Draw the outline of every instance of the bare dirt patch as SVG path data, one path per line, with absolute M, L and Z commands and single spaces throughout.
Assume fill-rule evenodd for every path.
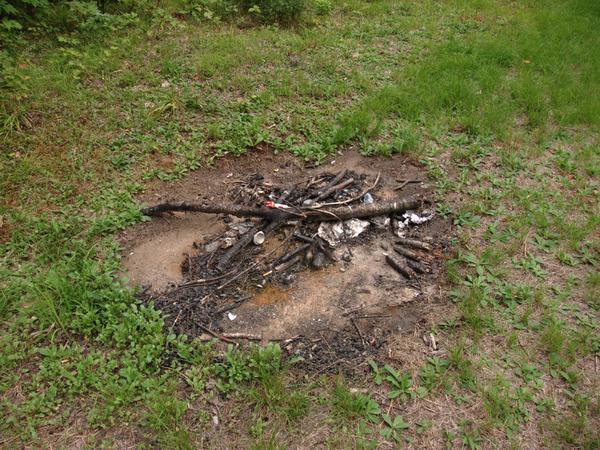
M 130 283 L 144 286 L 142 298 L 153 303 L 166 314 L 168 326 L 176 332 L 206 339 L 216 337 L 225 342 L 278 341 L 287 352 L 303 356 L 305 365 L 322 369 L 377 353 L 393 337 L 412 332 L 418 323 L 425 320 L 441 299 L 440 286 L 444 281 L 443 257 L 448 241 L 449 224 L 436 215 L 422 224 L 409 223 L 402 231 L 406 237 L 420 240 L 430 247 L 428 251 L 405 247 L 417 255 L 424 272 L 406 279 L 386 262 L 387 254 L 400 261 L 411 262 L 395 252 L 399 221 L 406 220 L 401 212 L 365 219 L 369 226 L 358 236 L 330 246 L 319 230 L 320 222 L 304 224 L 302 220 L 289 220 L 267 235 L 263 245 L 250 244 L 223 265 L 224 255 L 243 237 L 266 225 L 269 221 L 212 214 L 176 212 L 162 215 L 122 233 L 121 240 L 125 247 L 124 263 Z M 342 174 L 338 184 L 348 183 L 322 200 L 326 204 L 342 203 L 356 208 L 372 200 L 363 194 L 368 189 L 374 205 L 401 198 L 415 197 L 428 198 L 430 191 L 423 172 L 409 161 L 401 158 L 365 158 L 355 153 L 338 154 L 320 167 L 309 166 L 289 155 L 274 155 L 269 152 L 259 152 L 236 159 L 225 159 L 216 167 L 198 171 L 174 184 L 156 183 L 141 199 L 146 204 L 201 201 L 205 204 L 260 204 L 277 198 L 297 209 L 307 195 L 313 198 Z M 421 217 L 429 217 L 436 207 L 424 201 L 412 211 Z M 289 254 L 305 249 L 295 257 Z M 285 262 L 296 262 L 285 268 Z

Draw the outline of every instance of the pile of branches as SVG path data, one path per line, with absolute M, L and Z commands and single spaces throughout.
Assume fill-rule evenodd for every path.
M 364 201 L 377 187 L 380 181 L 379 175 L 371 183 L 366 183 L 366 177 L 350 171 L 344 170 L 335 175 L 326 174 L 316 178 L 312 178 L 305 183 L 287 188 L 272 186 L 257 174 L 250 176 L 248 180 L 233 183 L 238 185 L 230 191 L 231 203 L 215 204 L 208 201 L 197 203 L 164 203 L 142 209 L 142 214 L 152 216 L 179 211 L 229 215 L 238 217 L 257 218 L 261 219 L 256 225 L 247 231 L 226 251 L 219 258 L 215 268 L 222 273 L 227 271 L 237 256 L 252 243 L 261 245 L 266 237 L 282 227 L 287 226 L 294 228 L 293 238 L 303 244 L 281 257 L 273 267 L 279 272 L 300 262 L 303 253 L 310 251 L 319 261 L 321 253 L 333 260 L 329 245 L 316 236 L 314 224 L 326 221 L 344 221 L 349 219 L 368 218 L 396 214 L 419 207 L 422 201 L 419 197 L 397 198 L 392 201 L 364 203 Z
M 344 222 L 354 219 L 375 219 L 379 217 L 396 217 L 408 210 L 416 210 L 424 201 L 418 196 L 382 200 L 379 195 L 382 183 L 379 175 L 371 177 L 351 171 L 344 170 L 336 174 L 324 174 L 287 187 L 272 185 L 257 173 L 244 180 L 228 180 L 229 188 L 225 202 L 219 204 L 206 200 L 195 203 L 164 203 L 144 208 L 142 213 L 152 217 L 179 211 L 220 214 L 230 229 L 226 233 L 201 244 L 198 255 L 187 259 L 183 267 L 187 280 L 175 287 L 176 291 L 193 289 L 195 301 L 190 307 L 203 322 L 195 324 L 204 331 L 211 330 L 223 313 L 236 307 L 249 297 L 248 286 L 263 286 L 269 281 L 286 282 L 294 272 L 307 267 L 319 268 L 337 261 L 333 246 L 318 235 L 319 226 L 324 223 Z M 276 234 L 279 241 L 267 242 Z M 191 298 L 187 292 L 180 300 Z

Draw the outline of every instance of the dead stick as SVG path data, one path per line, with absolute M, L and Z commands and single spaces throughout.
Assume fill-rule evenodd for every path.
M 399 273 L 408 279 L 412 279 L 415 275 L 414 271 L 404 264 L 390 255 L 386 255 L 386 262 Z
M 406 259 L 406 264 L 412 269 L 416 272 L 421 274 L 428 273 L 428 271 L 424 266 L 417 262 L 409 259 Z
M 241 271 L 235 275 L 227 281 L 221 285 L 217 287 L 211 292 L 203 297 L 200 301 L 201 304 L 212 295 L 216 292 L 219 291 L 230 284 L 244 274 L 248 272 L 258 266 L 262 260 L 268 257 L 274 253 L 286 244 L 290 238 L 291 234 L 290 237 L 286 238 L 281 244 L 261 257 L 247 268 Z
M 373 184 L 368 187 L 364 190 L 358 195 L 352 198 L 342 201 L 326 203 L 319 206 L 322 208 L 323 207 L 348 204 L 361 198 L 367 193 L 374 189 L 378 183 L 380 178 L 381 172 L 378 172 L 378 174 Z
M 320 190 L 315 195 L 319 196 L 324 192 L 333 186 L 334 186 L 340 182 L 344 177 L 346 175 L 347 171 L 345 168 L 344 170 L 340 171 L 335 177 Z
M 293 257 L 302 253 L 309 249 L 312 245 L 307 243 L 307 244 L 302 245 L 291 251 L 279 259 L 278 263 L 280 264 L 288 261 L 293 258 Z
M 354 316 L 353 319 L 369 319 L 384 318 L 388 318 L 392 316 L 388 314 L 380 314 L 378 315 L 368 315 L 358 316 Z
M 344 177 L 347 173 L 347 169 L 344 169 L 338 173 L 328 184 L 324 189 L 326 189 L 339 183 Z
M 431 248 L 430 244 L 417 240 L 405 238 L 399 238 L 395 241 L 399 244 L 424 250 L 430 252 Z
M 279 272 L 283 272 L 301 261 L 302 258 L 299 254 L 292 259 L 285 263 L 279 265 L 275 267 L 275 271 Z
M 241 297 L 243 298 L 237 300 L 232 304 L 222 308 L 215 313 L 215 317 L 226 312 L 230 311 L 239 307 L 246 301 L 252 297 L 249 294 L 248 296 Z
M 231 271 L 224 274 L 223 275 L 211 278 L 194 280 L 178 285 L 177 288 L 189 287 L 200 286 L 205 284 L 209 284 L 220 280 L 230 275 L 235 272 L 235 269 Z
M 243 339 L 250 340 L 259 341 L 263 340 L 261 336 L 243 333 L 223 333 L 222 336 L 229 339 Z
M 220 259 L 217 265 L 217 269 L 221 271 L 225 268 L 232 258 L 233 258 L 245 248 L 252 241 L 255 234 L 262 230 L 266 235 L 275 229 L 280 223 L 273 221 L 265 226 L 261 225 L 257 225 L 248 231 L 226 252 L 223 255 Z
M 316 241 L 314 239 L 307 236 L 305 236 L 299 233 L 295 233 L 294 232 L 293 237 L 301 241 L 312 244 L 313 243 Z
M 220 335 L 209 328 L 203 325 L 202 325 L 196 321 L 194 321 L 194 324 L 203 331 L 211 335 L 216 338 L 221 340 L 225 342 L 233 344 L 237 346 L 238 344 L 234 341 L 231 340 L 224 336 Z
M 214 205 L 206 203 L 194 204 L 184 202 L 176 203 L 168 203 L 168 202 L 144 208 L 141 211 L 144 215 L 153 216 L 166 212 L 182 211 L 183 212 L 198 212 L 210 214 L 228 214 L 240 217 L 259 217 L 271 219 L 281 216 L 288 216 L 285 213 L 281 214 L 282 210 L 276 209 L 270 209 L 265 207 L 259 208 L 251 208 L 238 205 Z
M 365 218 L 391 214 L 418 208 L 423 200 L 418 196 L 414 196 L 384 203 L 362 204 L 356 207 L 348 206 L 342 206 L 324 209 L 302 209 L 300 218 L 307 221 L 320 221 L 343 220 L 354 218 Z M 202 204 L 176 203 L 177 204 L 165 203 L 142 209 L 142 213 L 146 215 L 157 215 L 164 212 L 183 211 L 216 214 L 222 213 L 242 217 L 260 217 L 272 220 L 283 220 L 291 218 L 298 218 L 298 212 L 288 210 L 262 207 L 258 208 L 246 208 L 236 205 L 209 206 Z
M 413 260 L 413 261 L 420 262 L 420 260 L 419 255 L 414 252 L 411 251 L 400 246 L 394 245 L 393 247 L 396 252 L 401 255 Z
M 418 183 L 422 181 L 420 180 L 404 180 L 400 185 L 394 188 L 394 190 L 400 190 L 410 183 Z
M 290 338 L 282 338 L 270 339 L 270 341 L 275 342 L 281 342 L 284 344 L 288 344 L 303 337 L 302 335 L 297 335 Z
M 325 178 L 322 177 L 318 178 L 313 177 L 306 185 L 306 189 L 307 189 L 316 184 L 318 184 L 322 182 Z
M 396 201 L 382 203 L 364 204 L 355 207 L 349 206 L 344 206 L 326 209 L 325 215 L 318 210 L 308 211 L 303 211 L 306 216 L 306 220 L 315 221 L 345 220 L 353 218 L 365 218 L 391 214 L 416 208 L 420 205 L 421 201 L 417 196 L 404 199 L 400 199 Z M 336 217 L 331 217 L 332 213 Z
M 350 320 L 352 324 L 356 330 L 361 340 L 363 347 L 363 349 L 366 349 L 366 343 L 364 338 L 358 326 L 352 317 Z
M 314 200 L 316 202 L 323 199 L 328 197 L 328 196 L 334 192 L 341 190 L 350 185 L 354 183 L 355 180 L 353 178 L 349 178 L 349 179 L 343 182 L 336 185 L 332 186 L 325 190 L 320 193 Z

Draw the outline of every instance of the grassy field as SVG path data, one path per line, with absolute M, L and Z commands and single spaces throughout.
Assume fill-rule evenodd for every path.
M 341 0 L 321 14 L 309 13 L 296 27 L 264 27 L 197 21 L 169 3 L 145 18 L 131 18 L 105 36 L 72 35 L 22 42 L 0 85 L 0 447 L 302 448 L 309 446 L 339 448 L 600 448 L 599 212 L 600 139 L 600 3 L 595 0 L 445 0 L 441 1 Z M 418 351 L 402 365 L 372 368 L 353 377 L 301 374 L 283 359 L 277 345 L 217 355 L 211 345 L 169 334 L 155 308 L 141 304 L 116 276 L 121 266 L 115 232 L 143 219 L 134 196 L 153 180 L 173 181 L 226 155 L 250 152 L 259 146 L 319 162 L 335 151 L 353 148 L 366 155 L 409 157 L 423 164 L 435 185 L 439 213 L 448 216 L 457 227 L 454 251 L 447 261 L 453 312 L 431 328 L 446 353 L 432 358 Z

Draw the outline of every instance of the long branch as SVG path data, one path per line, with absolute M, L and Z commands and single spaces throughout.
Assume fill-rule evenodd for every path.
M 284 209 L 276 209 L 263 207 L 257 208 L 251 208 L 230 204 L 219 205 L 204 203 L 163 203 L 142 209 L 142 213 L 149 216 L 155 216 L 165 212 L 173 212 L 177 211 L 196 212 L 214 214 L 228 214 L 240 217 L 257 217 L 274 220 L 296 219 L 301 218 L 307 221 L 325 221 L 344 220 L 354 218 L 365 218 L 401 212 L 419 207 L 423 200 L 416 196 L 381 203 L 363 204 L 354 207 L 349 205 L 331 208 L 311 209 L 303 209 L 291 211 Z

